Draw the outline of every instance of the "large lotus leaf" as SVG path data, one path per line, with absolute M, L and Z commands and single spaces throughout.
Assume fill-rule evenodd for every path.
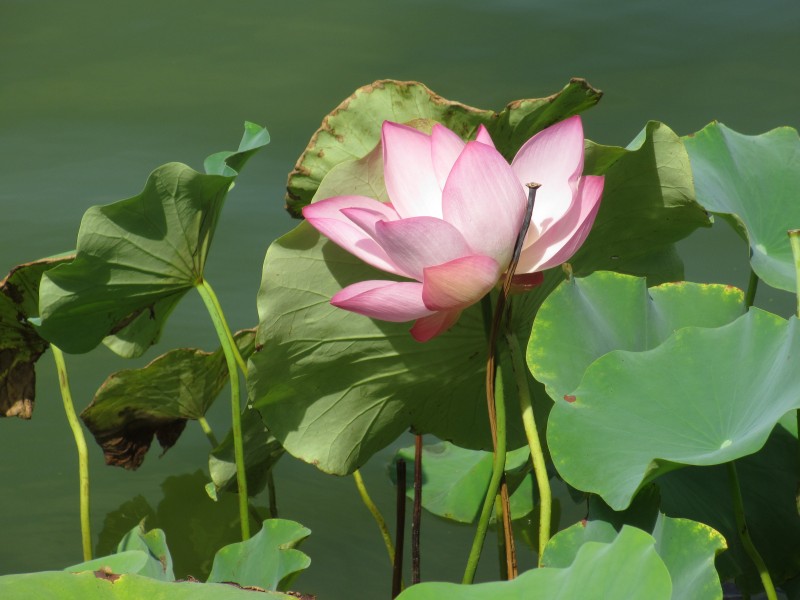
M 773 287 L 794 292 L 796 284 L 796 271 L 786 231 L 800 227 L 800 139 L 796 130 L 788 127 L 779 128 L 757 136 L 739 134 L 719 123 L 712 123 L 700 131 L 683 139 L 690 156 L 698 201 L 707 209 L 726 218 L 749 244 L 752 268 L 759 277 Z
M 576 275 L 585 275 L 595 270 L 611 270 L 630 274 L 648 275 L 650 285 L 684 278 L 682 264 L 672 245 L 701 226 L 710 226 L 710 219 L 695 199 L 689 158 L 680 138 L 664 124 L 650 121 L 634 142 L 625 149 L 588 143 L 583 173 L 606 176 L 600 211 L 587 241 L 570 262 L 574 263 Z
M 248 540 L 226 546 L 216 554 L 208 582 L 232 581 L 244 586 L 252 586 L 272 590 L 284 590 L 299 572 L 308 568 L 311 562 L 309 557 L 295 548 L 310 534 L 310 530 L 293 521 L 282 519 L 269 519 L 264 522 L 260 531 Z
M 155 436 L 165 451 L 176 443 L 188 420 L 202 418 L 230 378 L 222 349 L 210 353 L 196 349 L 176 349 L 166 353 L 142 368 L 119 371 L 109 376 L 99 389 L 91 403 L 81 414 L 82 419 L 103 450 L 107 464 L 136 470 L 141 464 Z M 254 348 L 254 330 L 243 330 L 234 335 L 237 346 L 245 359 L 252 353 Z
M 508 159 L 512 158 L 523 142 L 540 130 L 558 121 L 589 108 L 598 102 L 602 94 L 580 79 L 574 79 L 559 92 L 547 98 L 521 100 L 510 103 L 500 112 L 478 109 L 442 98 L 420 83 L 381 80 L 360 88 L 326 117 L 289 175 L 286 200 L 288 210 L 293 216 L 300 217 L 302 207 L 310 203 L 322 181 L 334 166 L 344 162 L 363 158 L 373 150 L 380 140 L 381 127 L 384 119 L 402 123 L 423 119 L 429 119 L 442 123 L 463 137 L 473 137 L 480 123 L 488 128 L 498 148 Z
M 245 130 L 237 151 L 224 151 L 216 153 L 206 158 L 204 162 L 204 169 L 206 173 L 234 177 L 239 173 L 249 159 L 259 150 L 270 142 L 270 136 L 267 129 L 251 122 L 244 122 Z
M 715 556 L 727 548 L 722 535 L 707 525 L 686 519 L 675 519 L 659 514 L 651 533 L 655 540 L 655 549 L 669 571 L 672 583 L 672 599 L 717 600 L 723 596 L 719 577 L 714 566 Z M 556 534 L 547 545 L 542 559 L 543 567 L 566 568 L 574 561 L 581 546 L 588 542 L 612 543 L 618 534 L 616 530 L 610 523 L 602 521 L 582 521 Z
M 760 452 L 739 459 L 736 463 L 741 486 L 749 532 L 776 583 L 781 583 L 800 574 L 800 522 L 795 501 L 797 482 L 796 467 L 797 439 L 781 427 L 777 426 Z M 742 546 L 738 532 L 731 502 L 727 469 L 723 466 L 683 468 L 664 475 L 658 479 L 657 484 L 661 491 L 661 506 L 664 513 L 688 518 L 706 523 L 724 535 L 730 548 L 717 558 L 717 568 L 724 579 L 735 579 L 741 588 L 754 592 L 762 588 L 759 576 L 751 560 Z
M 638 529 L 626 527 L 609 543 L 588 541 L 579 548 L 573 562 L 566 568 L 541 568 L 528 571 L 511 581 L 480 584 L 467 586 L 448 583 L 424 583 L 412 586 L 398 596 L 398 600 L 522 600 L 593 600 L 626 599 L 670 600 L 672 588 L 669 571 L 657 553 L 653 537 Z
M 99 570 L 75 574 L 66 572 L 45 572 L 26 574 L 0 576 L 0 596 L 5 600 L 29 600 L 41 598 L 56 598 L 60 600 L 250 600 L 256 598 L 267 600 L 296 600 L 296 597 L 276 592 L 263 592 L 254 596 L 254 592 L 242 589 L 234 585 L 210 583 L 186 582 L 165 582 L 134 574 L 117 574 Z
M 678 329 L 689 326 L 720 327 L 739 317 L 745 311 L 743 293 L 734 287 L 683 282 L 664 284 L 648 289 L 644 278 L 637 278 L 610 272 L 597 272 L 585 278 L 572 278 L 562 283 L 543 303 L 534 321 L 527 352 L 528 365 L 535 378 L 544 383 L 549 394 L 555 401 L 561 400 L 578 386 L 588 366 L 599 357 L 613 350 L 643 351 L 654 348 Z
M 491 478 L 493 454 L 489 452 L 460 448 L 446 442 L 423 446 L 422 459 L 422 507 L 431 513 L 443 518 L 463 523 L 473 523 L 478 516 Z M 508 453 L 506 463 L 507 479 L 511 488 L 510 504 L 512 519 L 521 519 L 534 509 L 534 493 L 533 478 L 528 468 L 530 453 L 526 446 Z M 394 460 L 403 459 L 408 463 L 407 496 L 413 499 L 414 463 L 415 448 L 413 447 L 399 449 Z M 395 479 L 394 462 L 389 469 L 390 478 Z
M 388 277 L 332 244 L 305 223 L 273 243 L 267 253 L 258 303 L 260 320 L 257 344 L 264 349 L 252 357 L 249 374 L 250 397 L 272 432 L 288 452 L 327 471 L 342 474 L 351 472 L 408 428 L 473 449 L 490 449 L 484 394 L 484 369 L 487 344 L 480 306 L 469 307 L 452 330 L 426 344 L 416 343 L 407 332 L 409 325 L 380 322 L 334 308 L 327 301 L 342 288 L 358 281 Z M 608 251 L 639 231 L 637 223 L 648 232 L 637 240 L 646 248 L 651 238 L 656 253 L 690 230 L 689 222 L 673 213 L 704 214 L 677 186 L 676 178 L 662 178 L 660 160 L 672 161 L 674 170 L 683 169 L 675 154 L 683 151 L 679 139 L 663 126 L 648 126 L 639 150 L 610 152 L 604 166 L 623 169 L 626 160 L 648 173 L 626 179 L 622 177 L 605 193 L 596 224 L 604 232 L 588 239 L 573 267 L 584 272 L 603 265 L 612 268 L 619 262 Z M 513 329 L 523 342 L 529 335 L 531 320 L 538 306 L 563 277 L 558 268 L 546 272 L 544 283 L 532 292 L 514 299 Z M 378 183 L 374 156 L 347 166 L 349 177 L 336 177 L 334 183 L 323 182 L 320 192 L 345 195 Z M 526 444 L 517 419 L 510 419 L 509 447 Z M 537 417 L 543 425 L 549 402 L 534 389 Z M 625 211 L 627 228 L 614 227 L 612 222 Z M 667 273 L 660 269 L 657 279 Z
M 174 581 L 173 562 L 166 540 L 165 532 L 160 529 L 153 529 L 146 532 L 143 520 L 123 537 L 117 547 L 117 553 L 132 551 L 139 551 L 145 553 L 148 557 L 148 563 L 144 569 L 137 573 L 152 578 L 168 581 Z
M 202 281 L 203 270 L 219 216 L 228 191 L 235 177 L 202 174 L 181 163 L 169 163 L 154 170 L 140 195 L 108 205 L 92 207 L 84 214 L 78 236 L 77 256 L 74 261 L 51 270 L 43 277 L 40 292 L 41 335 L 67 352 L 80 353 L 89 351 L 110 335 L 109 348 L 126 357 L 139 356 L 159 338 L 164 322 L 184 294 Z
M 15 416 L 25 419 L 31 418 L 35 400 L 35 363 L 48 347 L 48 343 L 39 336 L 35 328 L 27 319 L 38 316 L 39 283 L 44 272 L 75 257 L 72 253 L 43 259 L 14 267 L 0 283 L 0 417 L 10 417 Z
M 260 493 L 266 486 L 270 470 L 284 454 L 284 450 L 267 429 L 257 411 L 253 409 L 246 409 L 242 415 L 242 430 L 248 494 L 254 496 Z M 219 491 L 238 491 L 232 428 L 223 440 L 209 455 L 209 472 L 212 481 L 207 488 L 212 498 L 216 498 Z
M 692 327 L 681 329 L 657 348 L 643 352 L 613 351 L 591 364 L 569 402 L 555 402 L 548 425 L 548 443 L 556 467 L 567 482 L 581 490 L 597 493 L 615 510 L 625 508 L 641 485 L 681 465 L 711 465 L 725 463 L 758 451 L 782 415 L 800 406 L 797 390 L 800 385 L 800 334 L 795 317 L 787 321 L 769 313 L 754 309 L 730 324 L 714 329 Z

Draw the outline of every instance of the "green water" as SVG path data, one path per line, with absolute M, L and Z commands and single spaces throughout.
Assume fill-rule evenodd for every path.
M 584 115 L 587 136 L 601 143 L 626 145 L 650 118 L 663 121 L 683 135 L 717 119 L 744 133 L 758 133 L 780 125 L 800 126 L 798 65 L 800 6 L 795 0 L 752 2 L 740 1 L 499 1 L 403 0 L 392 2 L 298 0 L 291 3 L 245 0 L 226 4 L 203 1 L 74 2 L 0 0 L 0 226 L 0 269 L 73 248 L 81 215 L 88 206 L 135 195 L 153 167 L 175 159 L 199 168 L 205 155 L 237 145 L 244 119 L 268 126 L 273 143 L 250 163 L 227 203 L 206 271 L 236 329 L 256 325 L 255 299 L 264 252 L 271 241 L 294 225 L 282 209 L 285 177 L 324 115 L 359 86 L 381 78 L 421 80 L 444 97 L 496 110 L 515 98 L 545 96 L 558 90 L 573 76 L 582 76 L 607 93 L 599 106 Z M 80 560 L 75 457 L 60 404 L 50 355 L 40 360 L 37 410 L 31 423 L 14 419 L 0 422 L 0 573 L 60 568 Z M 311 467 L 286 458 L 276 470 L 281 516 L 298 520 L 314 531 L 304 549 L 314 561 L 296 587 L 325 599 L 388 597 L 390 574 L 379 536 L 357 497 L 352 481 L 323 475 Z M 217 542 L 207 530 L 231 530 L 230 513 L 197 495 L 197 485 L 178 486 L 206 464 L 207 441 L 191 423 L 176 447 L 160 459 L 154 449 L 137 473 L 104 467 L 99 450 L 92 445 L 93 526 L 96 540 L 108 513 L 125 504 L 126 524 L 147 511 L 145 503 L 158 512 L 181 567 L 194 573 L 203 568 L 190 554 Z M 190 295 L 177 309 L 160 344 L 141 361 L 125 362 L 102 348 L 85 356 L 67 357 L 77 406 L 85 406 L 108 372 L 141 364 L 174 346 L 214 347 L 215 337 L 199 298 Z M 723 224 L 696 234 L 681 245 L 689 279 L 747 285 L 746 247 Z M 460 579 L 471 532 L 427 517 L 423 525 L 423 577 Z M 384 474 L 391 448 L 364 467 L 366 481 L 384 511 L 391 515 L 393 492 Z M 793 298 L 762 287 L 757 304 L 785 314 L 792 312 Z M 209 418 L 220 434 L 226 429 L 227 413 L 221 402 Z M 488 579 L 496 573 L 493 551 L 488 545 L 480 573 Z M 116 534 L 113 522 L 104 535 L 104 544 Z

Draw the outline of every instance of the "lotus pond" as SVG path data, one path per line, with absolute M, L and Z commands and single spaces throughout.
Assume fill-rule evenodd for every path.
M 387 5 L 309 1 L 291 8 L 243 1 L 233 13 L 207 3 L 7 3 L 0 21 L 5 48 L 1 150 L 4 167 L 2 256 L 8 274 L 0 295 L 0 391 L 4 492 L 0 496 L 0 597 L 9 598 L 243 597 L 300 594 L 321 598 L 800 598 L 797 424 L 800 352 L 797 291 L 800 165 L 795 79 L 797 5 L 777 1 L 769 12 L 742 3 L 567 3 L 437 2 Z M 73 430 L 86 436 L 86 452 L 77 451 Z

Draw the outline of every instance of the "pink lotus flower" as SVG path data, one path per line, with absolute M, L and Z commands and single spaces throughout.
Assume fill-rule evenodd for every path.
M 547 128 L 525 142 L 510 166 L 495 148 L 486 129 L 480 126 L 476 141 L 466 142 L 448 128 L 436 123 L 430 136 L 410 127 L 386 121 L 381 128 L 385 184 L 391 204 L 362 196 L 337 196 L 305 206 L 303 215 L 314 227 L 338 245 L 374 267 L 415 281 L 369 280 L 350 285 L 333 296 L 332 305 L 373 318 L 396 322 L 415 321 L 410 333 L 417 341 L 427 341 L 452 327 L 464 309 L 477 302 L 494 287 L 508 267 L 524 217 L 527 200 L 526 183 L 535 182 L 541 184 L 514 281 L 523 285 L 532 283 L 532 275 L 567 261 L 585 240 L 597 214 L 604 177 L 582 176 L 584 143 L 581 120 L 577 115 Z

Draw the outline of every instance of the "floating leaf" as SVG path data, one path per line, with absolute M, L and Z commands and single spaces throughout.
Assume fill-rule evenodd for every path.
M 222 349 L 210 353 L 195 349 L 178 349 L 170 351 L 154 360 L 143 368 L 120 371 L 109 376 L 97 392 L 91 404 L 81 413 L 81 417 L 103 450 L 107 464 L 134 470 L 140 466 L 155 436 L 165 451 L 175 444 L 185 426 L 187 419 L 198 419 L 204 415 L 229 380 L 227 365 Z M 245 359 L 252 354 L 254 346 L 254 330 L 243 330 L 234 335 L 237 346 Z
M 45 572 L 26 574 L 0 576 L 0 596 L 5 600 L 30 600 L 36 598 L 58 598 L 58 600 L 140 600 L 144 599 L 159 600 L 163 599 L 176 600 L 253 600 L 255 592 L 241 589 L 234 585 L 191 582 L 165 582 L 133 574 L 116 574 L 99 570 L 76 574 L 65 572 Z M 255 596 L 261 600 L 296 600 L 296 597 L 274 592 L 263 592 Z
M 35 363 L 48 347 L 48 343 L 40 337 L 28 319 L 38 316 L 39 283 L 43 272 L 74 258 L 74 254 L 65 254 L 15 266 L 0 283 L 0 417 L 19 417 L 25 419 L 31 419 L 35 398 Z
M 83 353 L 92 349 L 108 336 L 113 336 L 107 343 L 112 350 L 126 357 L 139 356 L 158 339 L 166 319 L 184 294 L 202 281 L 204 267 L 221 209 L 234 177 L 201 174 L 180 163 L 170 163 L 156 169 L 149 177 L 141 194 L 109 205 L 92 207 L 84 214 L 78 236 L 77 256 L 74 261 L 51 270 L 42 279 L 40 304 L 41 320 L 40 334 L 68 353 Z
M 248 378 L 250 398 L 286 451 L 329 472 L 346 475 L 409 428 L 473 449 L 491 449 L 483 384 L 487 343 L 480 306 L 469 307 L 452 330 L 422 345 L 414 341 L 408 333 L 409 325 L 376 321 L 332 307 L 328 300 L 349 283 L 388 277 L 332 244 L 305 223 L 272 244 L 266 256 L 258 303 L 260 320 L 257 344 L 264 348 L 251 359 Z M 619 169 L 615 185 L 605 194 L 595 226 L 601 233 L 591 234 L 573 265 L 576 273 L 616 264 L 608 248 L 625 246 L 624 240 L 639 234 L 638 243 L 658 249 L 670 248 L 668 241 L 689 233 L 693 220 L 685 215 L 703 214 L 673 177 L 663 177 L 661 160 L 671 161 L 674 169 L 687 168 L 684 177 L 690 182 L 687 162 L 679 160 L 683 148 L 678 137 L 662 126 L 650 125 L 638 150 L 619 149 L 606 164 Z M 512 327 L 521 340 L 528 338 L 531 320 L 541 302 L 563 277 L 559 269 L 547 271 L 544 283 L 532 292 L 513 298 Z M 333 184 L 321 183 L 324 194 L 348 194 L 375 176 L 372 158 L 359 163 L 364 172 L 360 179 L 353 170 Z M 532 382 L 537 419 L 544 424 L 549 401 Z M 509 447 L 526 444 L 517 420 L 510 420 Z M 613 227 L 613 220 L 625 211 L 627 228 Z M 635 167 L 647 173 L 626 179 L 624 174 Z
M 729 323 L 745 311 L 743 292 L 731 286 L 698 284 L 686 282 L 664 284 L 648 290 L 645 279 L 608 272 L 597 272 L 585 278 L 573 278 L 562 283 L 543 303 L 535 319 L 527 351 L 528 365 L 536 379 L 544 383 L 550 396 L 557 401 L 572 393 L 580 382 L 587 367 L 596 359 L 613 350 L 641 351 L 654 348 L 678 329 L 689 326 L 717 327 Z
M 548 425 L 548 442 L 556 468 L 568 483 L 580 489 L 599 494 L 614 510 L 625 508 L 641 485 L 681 465 L 711 465 L 724 463 L 759 451 L 781 416 L 800 405 L 796 391 L 800 385 L 800 338 L 795 317 L 787 321 L 769 313 L 754 309 L 730 324 L 713 330 L 691 327 L 679 330 L 656 349 L 643 352 L 616 351 L 606 354 L 589 366 L 572 402 L 555 402 Z
M 475 521 L 482 506 L 491 475 L 493 456 L 491 452 L 463 449 L 446 442 L 423 446 L 422 459 L 422 506 L 431 513 L 443 518 L 463 523 L 471 523 Z M 526 467 L 530 454 L 527 446 L 508 453 L 506 463 L 507 479 L 515 480 L 510 499 L 512 519 L 519 519 L 529 514 L 533 509 L 534 494 L 532 476 Z M 394 460 L 403 459 L 408 463 L 407 487 L 406 494 L 413 499 L 414 463 L 415 448 L 413 447 L 399 449 Z M 394 461 L 389 470 L 390 477 L 395 480 Z
M 398 596 L 398 600 L 518 600 L 522 598 L 529 600 L 595 600 L 645 598 L 649 600 L 670 600 L 672 587 L 669 571 L 655 550 L 655 540 L 645 532 L 631 527 L 626 527 L 609 543 L 589 541 L 580 546 L 571 564 L 564 568 L 541 568 L 527 571 L 512 581 L 471 585 L 467 586 L 448 583 L 423 583 L 409 587 Z
M 739 459 L 736 463 L 741 486 L 749 532 L 775 583 L 779 584 L 800 574 L 800 519 L 795 501 L 797 482 L 796 469 L 797 439 L 781 427 L 777 426 L 760 452 Z M 669 514 L 688 518 L 706 523 L 724 535 L 730 548 L 717 558 L 717 567 L 723 579 L 736 579 L 738 586 L 753 593 L 763 588 L 759 575 L 741 543 L 731 501 L 729 477 L 725 466 L 687 467 L 660 476 L 656 483 L 661 490 L 662 510 Z
M 360 88 L 326 117 L 289 175 L 286 200 L 288 210 L 294 217 L 300 217 L 302 207 L 310 203 L 322 181 L 336 165 L 365 157 L 379 144 L 382 122 L 386 120 L 403 123 L 426 118 L 442 123 L 463 137 L 473 137 L 480 123 L 488 128 L 497 146 L 510 159 L 528 138 L 551 124 L 589 108 L 598 102 L 602 94 L 580 79 L 573 79 L 562 91 L 547 98 L 521 100 L 510 103 L 500 112 L 478 109 L 442 98 L 420 83 L 381 80 Z
M 142 574 L 147 577 L 151 577 L 149 573 L 141 573 L 151 569 L 151 558 L 148 552 L 137 550 L 128 550 L 108 556 L 100 557 L 75 565 L 65 568 L 64 571 L 72 573 L 80 573 L 88 571 L 95 571 L 108 572 L 118 574 Z
M 774 287 L 795 293 L 796 271 L 786 231 L 800 227 L 800 139 L 796 130 L 788 127 L 779 128 L 757 136 L 742 135 L 718 123 L 712 123 L 700 131 L 683 139 L 690 156 L 698 200 L 708 210 L 725 218 L 750 245 L 750 265 L 760 279 Z
M 668 569 L 672 583 L 672 600 L 682 600 L 689 598 L 696 600 L 718 600 L 722 594 L 721 584 L 714 566 L 714 557 L 726 548 L 725 539 L 716 531 L 705 524 L 685 519 L 672 519 L 660 513 L 652 529 L 656 551 Z M 542 560 L 544 567 L 566 568 L 573 563 L 581 547 L 588 542 L 612 543 L 619 534 L 610 523 L 594 520 L 576 524 L 556 534 L 547 545 Z
M 257 411 L 247 408 L 242 414 L 242 434 L 244 450 L 244 462 L 246 469 L 248 495 L 254 496 L 262 492 L 267 483 L 269 472 L 285 452 L 276 439 L 269 432 Z M 231 429 L 219 446 L 213 449 L 209 456 L 209 470 L 215 497 L 220 491 L 237 491 L 236 466 L 234 458 L 233 435 Z
M 252 586 L 272 590 L 284 590 L 301 570 L 305 570 L 311 563 L 310 557 L 295 548 L 310 534 L 310 530 L 295 522 L 283 519 L 269 519 L 264 522 L 260 531 L 248 540 L 226 546 L 217 552 L 208 581 L 213 582 L 233 581 L 243 586 Z

